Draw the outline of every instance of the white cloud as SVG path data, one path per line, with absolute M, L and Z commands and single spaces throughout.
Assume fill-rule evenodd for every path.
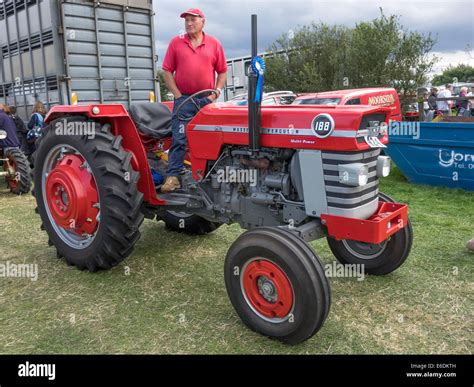
M 415 30 L 425 34 L 431 33 L 438 38 L 434 50 L 453 62 L 461 60 L 462 52 L 469 44 L 474 47 L 473 21 L 474 17 L 474 3 L 470 0 L 419 0 L 415 1 L 345 0 L 322 1 L 318 0 L 201 0 L 197 2 L 185 2 L 173 0 L 155 0 L 157 50 L 162 61 L 168 43 L 183 27 L 183 21 L 179 17 L 180 13 L 191 7 L 199 7 L 207 16 L 206 32 L 215 36 L 222 42 L 228 58 L 246 55 L 250 50 L 250 14 L 257 13 L 259 17 L 259 49 L 262 51 L 284 32 L 314 22 L 324 22 L 330 24 L 340 24 L 351 27 L 360 22 L 372 20 L 380 15 L 379 7 L 382 7 L 386 15 L 394 14 L 399 15 L 402 25 L 409 30 Z
M 474 50 L 467 51 L 463 51 L 457 50 L 459 51 L 437 52 L 432 52 L 440 59 L 434 67 L 432 73 L 437 74 L 442 73 L 449 65 L 456 66 L 460 64 L 464 64 L 469 65 L 474 67 Z

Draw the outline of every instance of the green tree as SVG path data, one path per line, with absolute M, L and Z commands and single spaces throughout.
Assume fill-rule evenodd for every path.
M 294 33 L 284 34 L 270 47 L 271 56 L 267 58 L 266 84 L 268 89 L 279 90 L 287 89 L 302 92 L 329 89 L 336 87 L 342 87 L 342 78 L 345 48 L 348 42 L 348 29 L 342 26 L 329 26 L 323 23 L 319 24 L 312 23 L 311 25 L 302 27 Z
M 289 89 L 299 92 L 331 90 L 332 89 L 389 86 L 395 87 L 399 92 L 410 93 L 428 81 L 428 75 L 437 59 L 430 54 L 435 41 L 430 34 L 426 36 L 416 32 L 404 30 L 397 15 L 385 16 L 381 8 L 381 15 L 372 21 L 359 23 L 352 29 L 342 26 L 330 26 L 323 23 L 306 26 L 298 29 L 292 36 L 288 34 L 282 35 L 270 48 L 271 54 L 267 61 L 266 84 L 269 89 Z
M 460 64 L 454 67 L 450 65 L 440 74 L 433 77 L 432 82 L 433 85 L 443 85 L 449 83 L 453 83 L 455 78 L 460 82 L 474 82 L 474 67 L 464 64 Z
M 429 34 L 426 36 L 419 33 L 404 29 L 396 15 L 384 16 L 382 9 L 380 17 L 369 22 L 358 23 L 353 30 L 349 47 L 348 59 L 350 63 L 349 67 L 349 78 L 355 87 L 384 86 L 391 86 L 396 88 L 399 93 L 409 94 L 428 81 L 428 75 L 437 59 L 430 54 L 436 40 Z

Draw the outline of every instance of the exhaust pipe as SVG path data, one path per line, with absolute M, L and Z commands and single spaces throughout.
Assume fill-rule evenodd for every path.
M 260 150 L 260 120 L 261 108 L 260 110 L 261 103 L 255 102 L 255 97 L 257 86 L 258 74 L 250 66 L 248 73 L 248 116 L 249 138 L 249 144 L 250 150 L 254 152 Z M 253 60 L 257 55 L 257 15 L 253 14 L 251 16 L 251 54 Z

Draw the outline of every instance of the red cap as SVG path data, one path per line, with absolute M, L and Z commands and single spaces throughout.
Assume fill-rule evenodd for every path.
M 196 8 L 191 8 L 181 14 L 180 17 L 185 19 L 186 15 L 190 15 L 199 16 L 204 19 L 205 19 L 205 17 L 204 13 L 200 10 Z

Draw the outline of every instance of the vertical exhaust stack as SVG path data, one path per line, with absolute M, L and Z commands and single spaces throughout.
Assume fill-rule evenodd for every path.
M 257 86 L 258 75 L 250 66 L 248 73 L 248 115 L 249 139 L 249 146 L 251 151 L 258 151 L 260 148 L 260 109 L 261 103 L 255 102 L 255 97 Z M 257 55 L 257 15 L 252 14 L 251 19 L 251 51 L 252 61 Z

